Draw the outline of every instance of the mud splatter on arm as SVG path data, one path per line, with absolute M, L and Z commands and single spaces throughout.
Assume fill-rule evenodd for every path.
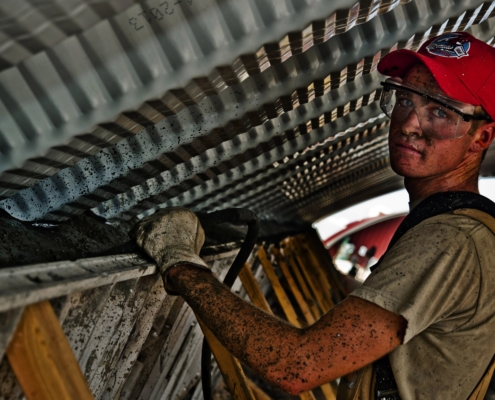
M 358 369 L 386 354 L 401 343 L 406 326 L 405 319 L 357 297 L 350 297 L 333 309 L 310 327 L 299 329 L 251 305 L 234 294 L 207 271 L 185 266 L 181 266 L 169 271 L 168 280 L 229 351 L 259 374 L 288 392 L 295 394 L 308 390 Z

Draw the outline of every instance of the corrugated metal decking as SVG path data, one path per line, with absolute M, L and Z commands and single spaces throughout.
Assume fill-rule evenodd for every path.
M 417 48 L 425 39 L 442 31 L 468 30 L 490 43 L 494 39 L 494 1 L 414 1 L 310 2 L 299 0 L 270 3 L 254 1 L 197 3 L 189 0 L 168 9 L 172 2 L 133 4 L 124 9 L 109 9 L 79 31 L 72 26 L 74 35 L 33 48 L 32 55 L 20 58 L 16 65 L 0 72 L 0 99 L 3 105 L 0 139 L 4 156 L 1 167 L 2 207 L 16 217 L 26 220 L 42 219 L 63 220 L 91 208 L 98 214 L 117 221 L 145 214 L 165 205 L 181 205 L 206 212 L 230 204 L 252 207 L 265 220 L 293 222 L 295 226 L 311 222 L 341 207 L 344 196 L 346 205 L 400 187 L 402 182 L 389 171 L 386 147 L 386 123 L 377 106 L 380 78 L 375 69 L 380 58 L 395 48 Z M 55 1 L 45 7 L 45 14 L 55 15 Z M 89 9 L 97 8 L 94 2 L 80 2 L 78 6 Z M 492 174 L 492 168 L 484 168 L 484 174 Z M 16 42 L 21 44 L 23 36 L 18 34 Z M 485 165 L 492 165 L 490 153 Z

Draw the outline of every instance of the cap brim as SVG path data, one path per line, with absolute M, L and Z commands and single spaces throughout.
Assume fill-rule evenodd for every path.
M 379 63 L 377 67 L 380 73 L 387 76 L 403 78 L 408 69 L 414 64 L 421 63 L 429 70 L 442 90 L 448 96 L 459 101 L 477 106 L 480 105 L 480 101 L 474 97 L 461 80 L 456 76 L 454 72 L 432 58 L 426 56 L 409 50 L 404 49 L 388 53 Z

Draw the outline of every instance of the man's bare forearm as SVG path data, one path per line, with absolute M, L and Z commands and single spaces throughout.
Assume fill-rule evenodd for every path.
M 297 393 L 318 386 L 359 368 L 387 353 L 401 342 L 405 326 L 401 318 L 361 299 L 353 298 L 348 299 L 333 309 L 313 325 L 304 329 L 297 328 L 251 305 L 234 294 L 210 273 L 193 267 L 181 266 L 170 270 L 168 280 L 177 292 L 181 294 L 186 301 L 221 342 L 230 352 L 257 372 L 290 393 Z
M 290 352 L 295 350 L 282 345 L 284 341 L 294 341 L 294 336 L 300 336 L 302 331 L 248 303 L 237 296 L 215 278 L 211 273 L 194 268 L 185 266 L 175 268 L 170 271 L 168 278 L 174 287 L 226 348 L 234 355 L 261 375 L 287 389 L 282 382 L 297 379 L 291 368 L 287 368 Z

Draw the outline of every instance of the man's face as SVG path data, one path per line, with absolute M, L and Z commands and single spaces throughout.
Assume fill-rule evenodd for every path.
M 396 121 L 392 114 L 389 138 L 389 144 L 391 164 L 394 171 L 401 176 L 413 178 L 422 178 L 439 176 L 453 171 L 460 166 L 467 155 L 473 139 L 472 135 L 467 134 L 472 123 L 461 121 L 458 127 L 458 138 L 448 139 L 433 139 L 424 134 L 421 128 L 417 113 L 413 110 L 403 121 Z M 421 64 L 416 64 L 409 69 L 404 78 L 403 82 L 432 93 L 445 95 L 436 82 L 427 68 Z

